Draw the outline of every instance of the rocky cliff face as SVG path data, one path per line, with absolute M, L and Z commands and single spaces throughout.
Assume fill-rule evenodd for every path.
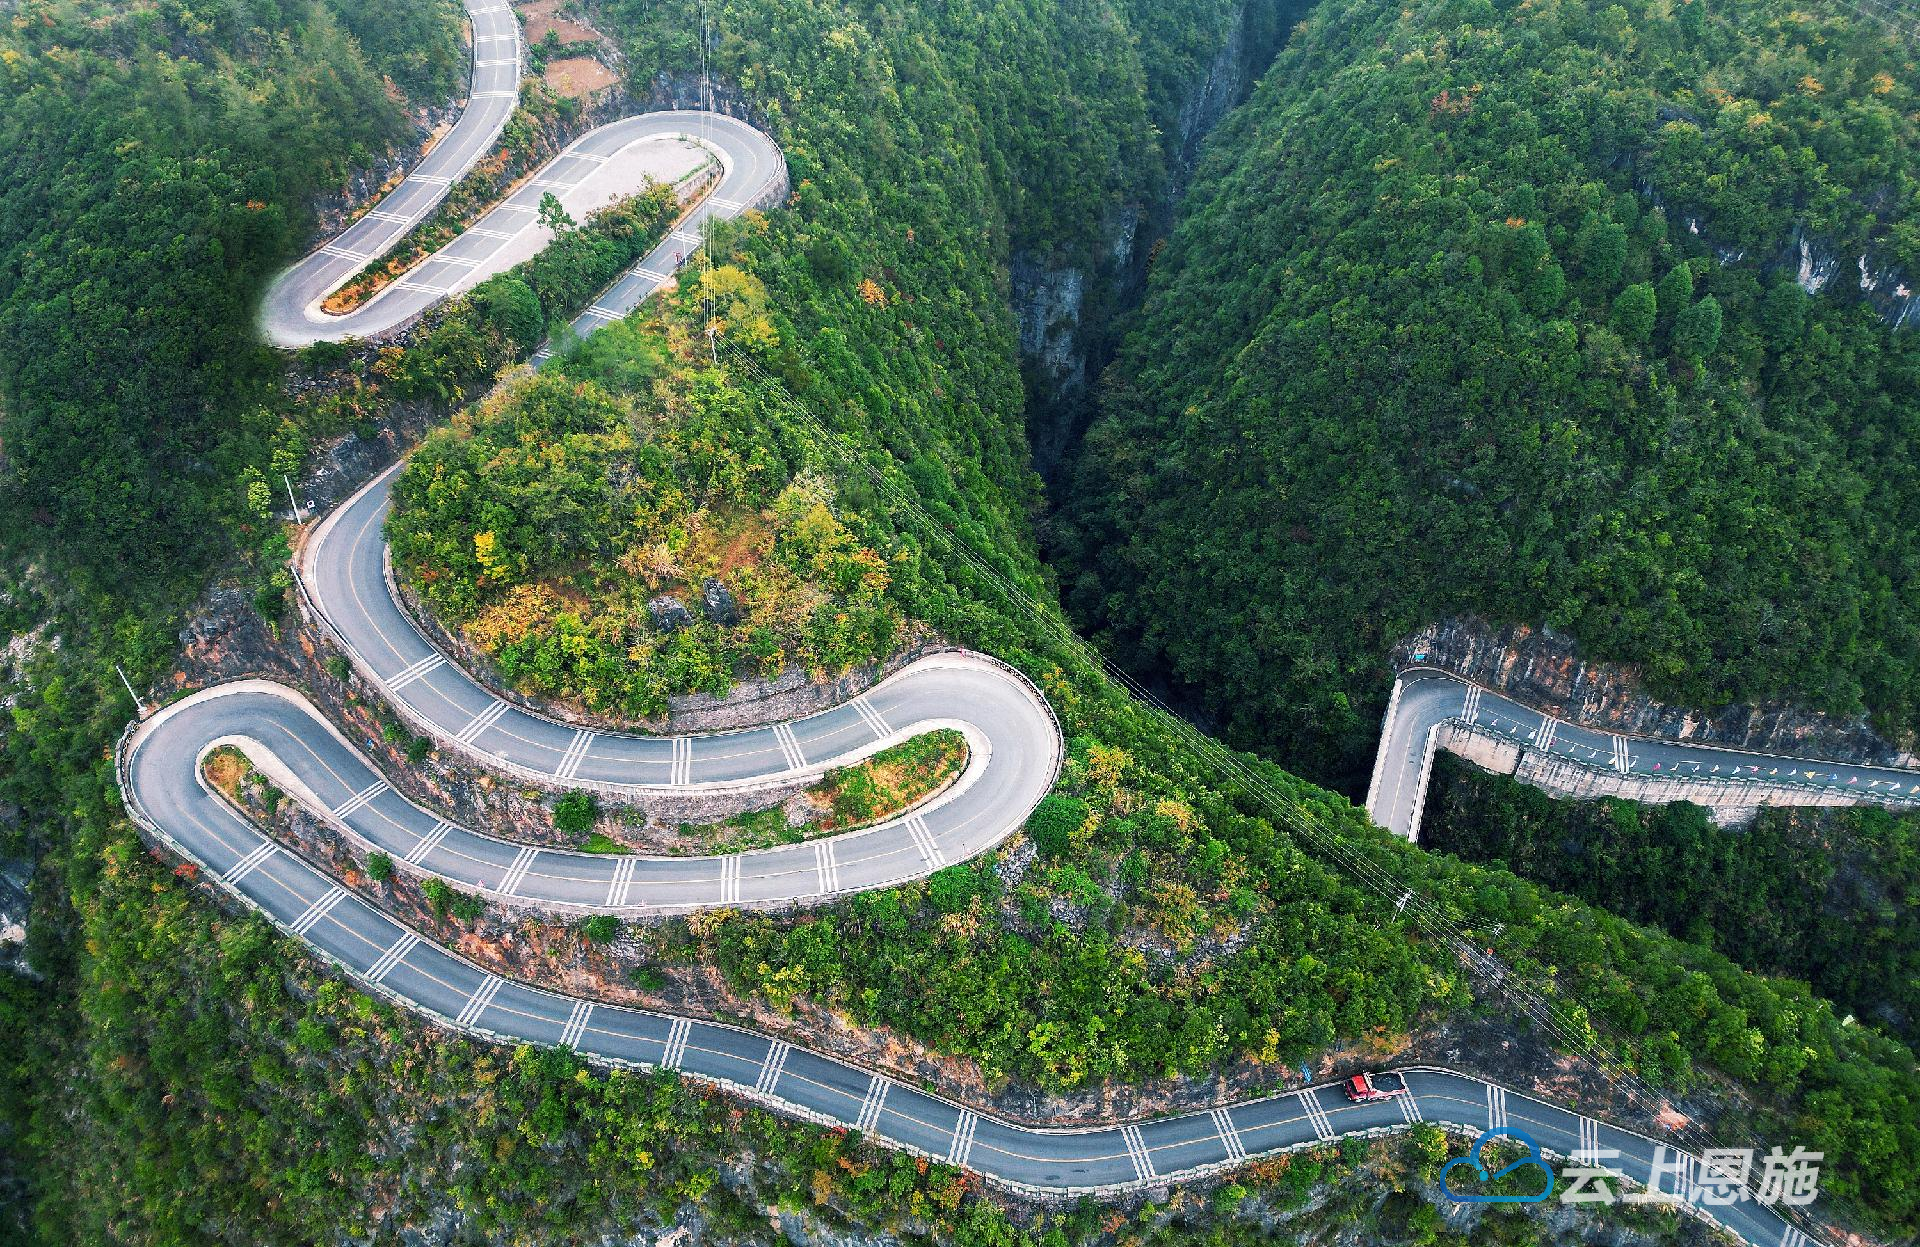
M 1090 417 L 1087 389 L 1112 354 L 1114 320 L 1140 297 L 1154 240 L 1164 235 L 1171 222 L 1174 204 L 1187 183 L 1205 137 L 1231 109 L 1244 100 L 1261 72 L 1278 51 L 1291 16 L 1308 7 L 1299 0 L 1247 0 L 1238 9 L 1210 63 L 1179 102 L 1176 125 L 1166 140 L 1167 179 L 1153 202 L 1126 204 L 1110 218 L 1091 261 L 1070 263 L 1028 250 L 1016 250 L 1011 260 L 1011 295 L 1028 392 L 1029 438 L 1037 468 L 1049 476 L 1062 461 Z

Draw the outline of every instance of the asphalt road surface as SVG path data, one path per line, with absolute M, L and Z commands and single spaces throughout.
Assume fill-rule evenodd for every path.
M 1680 742 L 1615 735 L 1558 720 L 1438 669 L 1416 668 L 1400 673 L 1385 721 L 1367 801 L 1367 810 L 1375 822 L 1408 839 L 1417 838 L 1438 730 L 1448 722 L 1468 724 L 1554 758 L 1574 762 L 1605 777 L 1725 782 L 1751 794 L 1751 804 L 1871 803 L 1903 806 L 1920 803 L 1920 775 L 1903 769 L 1828 762 Z
M 1423 1067 L 1403 1071 L 1412 1095 L 1373 1103 L 1350 1104 L 1337 1087 L 1324 1085 L 1165 1118 L 1077 1130 L 1041 1130 L 978 1112 L 856 1066 L 738 1028 L 560 995 L 496 976 L 395 921 L 259 832 L 219 798 L 174 747 L 153 748 L 198 721 L 206 700 L 173 705 L 138 727 L 122 754 L 123 782 L 135 817 L 224 888 L 306 943 L 371 990 L 463 1032 L 502 1041 L 569 1047 L 589 1059 L 633 1068 L 670 1068 L 808 1120 L 852 1128 L 880 1142 L 968 1169 L 1007 1188 L 1040 1195 L 1113 1194 L 1228 1170 L 1252 1158 L 1323 1143 L 1346 1135 L 1399 1130 L 1424 1119 L 1473 1132 L 1492 1127 L 1519 1127 L 1547 1152 L 1562 1156 L 1595 1148 L 1619 1153 L 1600 1162 L 1638 1184 L 1681 1196 L 1693 1190 L 1701 1172 L 1696 1159 L 1655 1174 L 1656 1141 L 1460 1073 Z M 1744 1201 L 1712 1211 L 1721 1223 L 1759 1247 L 1806 1243 L 1767 1206 Z M 210 700 L 242 703 L 278 697 L 243 685 Z M 309 726 L 307 739 L 327 753 L 326 730 Z M 271 703 L 260 708 L 269 729 L 284 722 Z M 197 733 L 229 725 L 202 722 Z
M 672 277 L 680 262 L 698 248 L 703 222 L 735 215 L 778 194 L 785 187 L 785 159 L 770 138 L 738 119 L 708 111 L 662 111 L 633 116 L 601 126 L 577 139 L 525 183 L 453 240 L 351 312 L 335 316 L 320 309 L 324 299 L 425 220 L 474 161 L 490 150 L 516 105 L 522 59 L 520 27 L 510 7 L 481 0 L 464 0 L 475 33 L 472 93 L 460 119 L 404 181 L 350 227 L 280 275 L 265 294 L 260 316 L 261 331 L 272 344 L 290 348 L 349 338 L 373 338 L 405 326 L 438 302 L 508 268 L 543 245 L 549 234 L 536 217 L 542 197 L 551 192 L 578 215 L 596 204 L 576 201 L 606 181 L 608 166 L 646 157 L 649 144 L 680 143 L 707 154 L 721 166 L 721 178 L 676 228 L 573 323 L 580 334 L 621 317 Z
M 1457 1072 L 1425 1068 L 1403 1070 L 1411 1095 L 1356 1105 L 1325 1085 L 1169 1117 L 1087 1129 L 1045 1130 L 1003 1121 L 835 1059 L 734 1027 L 568 997 L 500 978 L 396 922 L 254 828 L 212 790 L 200 770 L 205 753 L 222 743 L 241 743 L 298 800 L 411 869 L 491 893 L 563 908 L 623 911 L 779 903 L 894 884 L 983 851 L 1018 827 L 1055 778 L 1063 746 L 1046 702 L 1022 677 L 980 655 L 942 655 L 914 664 L 852 702 L 781 726 L 674 739 L 581 730 L 500 702 L 429 645 L 391 596 L 382 534 L 391 470 L 330 515 L 305 543 L 299 575 L 309 606 L 401 713 L 440 742 L 508 773 L 601 790 L 713 790 L 789 783 L 936 726 L 965 731 L 972 751 L 964 779 L 910 817 L 839 837 L 747 854 L 684 859 L 584 855 L 517 845 L 451 825 L 401 799 L 360 752 L 293 690 L 254 680 L 216 687 L 174 704 L 131 728 L 118 755 L 122 788 L 135 818 L 214 881 L 374 991 L 469 1035 L 571 1048 L 603 1064 L 676 1070 L 809 1120 L 852 1128 L 884 1144 L 964 1167 L 1008 1188 L 1043 1195 L 1119 1193 L 1232 1169 L 1252 1158 L 1432 1120 L 1466 1132 L 1518 1126 L 1551 1155 L 1602 1148 L 1603 1162 L 1639 1185 L 1683 1196 L 1697 1189 L 1698 1160 L 1656 1174 L 1656 1141 Z M 417 222 L 490 144 L 512 108 L 521 44 L 510 10 L 467 0 L 476 33 L 475 93 L 466 114 L 419 169 L 362 222 L 288 273 L 274 289 L 263 319 L 281 344 L 380 332 L 446 296 L 433 263 L 353 316 L 313 323 L 311 305 Z M 1404 678 L 1376 771 L 1377 818 L 1413 827 L 1433 728 L 1451 716 L 1538 739 L 1541 717 L 1435 673 Z M 736 213 L 785 179 L 774 145 L 738 121 L 698 114 L 654 114 L 595 130 L 605 141 L 555 159 L 563 181 L 569 160 L 615 154 L 650 136 L 690 133 L 720 152 L 727 176 L 695 215 Z M 698 241 L 690 230 L 667 240 L 575 324 L 586 333 L 639 304 Z M 1747 1200 L 1712 1210 L 1715 1219 L 1757 1247 L 1797 1247 L 1808 1240 L 1768 1207 Z M 1643 742 L 1628 747 L 1624 768 L 1707 762 L 1715 752 Z M 1611 738 L 1560 724 L 1544 746 L 1613 757 Z M 1911 777 L 1865 770 L 1856 783 L 1910 783 Z

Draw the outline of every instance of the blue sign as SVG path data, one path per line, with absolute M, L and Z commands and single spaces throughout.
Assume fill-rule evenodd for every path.
M 1456 1203 L 1536 1203 L 1545 1201 L 1553 1191 L 1555 1179 L 1552 1171 L 1540 1158 L 1538 1146 L 1526 1132 L 1516 1128 L 1503 1127 L 1488 1130 L 1476 1139 L 1468 1156 L 1452 1160 L 1441 1171 L 1441 1185 L 1446 1195 Z M 1523 1168 L 1537 1168 L 1544 1178 L 1544 1188 L 1536 1194 L 1506 1195 L 1457 1191 L 1452 1185 L 1450 1175 L 1457 1169 L 1470 1169 L 1473 1183 L 1483 1186 L 1514 1173 Z M 1526 1155 L 1496 1171 L 1489 1172 L 1482 1158 L 1482 1150 L 1490 1142 L 1499 1137 L 1515 1138 L 1525 1145 Z M 1461 1174 L 1460 1181 L 1468 1181 L 1467 1175 Z

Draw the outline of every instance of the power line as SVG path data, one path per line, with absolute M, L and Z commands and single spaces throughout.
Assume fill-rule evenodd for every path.
M 887 503 L 919 522 L 945 551 L 981 577 L 1073 655 L 1114 682 L 1171 729 L 1178 742 L 1264 806 L 1278 824 L 1331 859 L 1454 953 L 1472 976 L 1505 996 L 1562 1048 L 1594 1068 L 1630 1099 L 1657 1112 L 1667 1099 L 1600 1043 L 1599 1028 L 1589 1019 L 1583 1026 L 1529 984 L 1407 879 L 1317 825 L 1311 813 L 1280 792 L 1234 753 L 1172 711 L 1158 696 L 1088 643 L 1062 618 L 1002 574 L 912 495 L 830 428 L 739 346 L 715 333 L 716 351 L 759 383 L 798 424 L 796 430 L 820 454 L 867 479 Z M 1671 1133 L 1697 1140 L 1697 1146 L 1715 1146 L 1717 1139 L 1692 1119 Z M 1800 1222 L 1803 1230 L 1815 1234 L 1818 1226 L 1800 1210 L 1775 1207 L 1774 1212 Z M 1729 1132 L 1749 1147 L 1764 1148 L 1764 1141 L 1743 1126 Z

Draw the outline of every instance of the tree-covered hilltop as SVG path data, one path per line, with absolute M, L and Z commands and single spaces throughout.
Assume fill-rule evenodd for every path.
M 1686 705 L 1787 696 L 1842 713 L 1864 707 L 1901 735 L 1920 717 L 1920 480 L 1906 451 L 1920 419 L 1920 337 L 1891 329 L 1858 298 L 1855 256 L 1885 285 L 1920 270 L 1914 54 L 1884 28 L 1845 9 L 1754 0 L 1359 3 L 1317 8 L 1246 106 L 1217 133 L 1116 366 L 1064 500 L 1057 547 L 1071 607 L 1139 665 L 1194 687 L 1234 737 L 1352 792 L 1362 791 L 1388 683 L 1387 647 L 1422 624 L 1459 611 L 1562 627 L 1593 657 L 1645 662 L 1655 694 Z M 1838 256 L 1841 272 L 1818 298 L 1796 284 L 1803 237 L 1810 257 Z

